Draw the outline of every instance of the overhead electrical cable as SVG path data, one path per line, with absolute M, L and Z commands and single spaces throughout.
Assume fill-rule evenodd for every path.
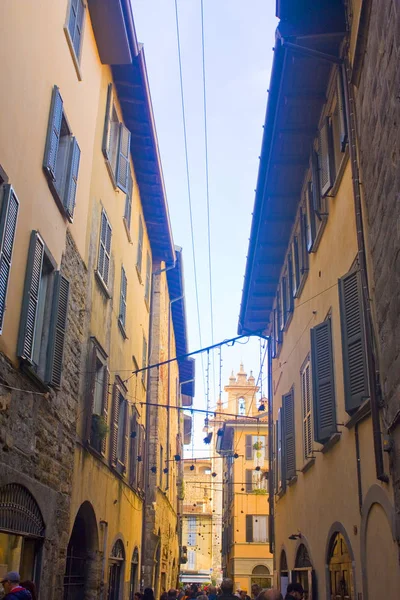
M 198 286 L 197 269 L 194 236 L 193 216 L 189 167 L 188 151 L 185 106 L 183 86 L 183 77 L 180 40 L 178 8 L 177 0 L 175 0 L 176 31 L 177 35 L 178 58 L 179 64 L 180 86 L 181 100 L 185 153 L 186 173 L 188 197 L 190 224 L 191 239 L 193 266 L 194 272 L 195 291 L 197 314 L 199 341 L 201 347 L 202 345 L 201 325 Z M 203 388 L 205 391 L 205 380 L 203 356 L 201 356 L 201 360 L 203 381 Z

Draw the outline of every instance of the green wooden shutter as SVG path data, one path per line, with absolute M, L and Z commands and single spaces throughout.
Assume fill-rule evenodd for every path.
M 121 279 L 120 302 L 119 319 L 120 321 L 124 328 L 126 324 L 126 315 L 127 293 L 127 280 L 124 268 L 125 267 L 121 267 Z
M 129 130 L 121 123 L 119 129 L 119 136 L 118 153 L 116 173 L 116 177 L 117 185 L 122 191 L 126 192 L 128 191 L 129 169 L 130 144 L 131 134 Z
M 286 467 L 285 452 L 283 414 L 283 408 L 278 409 L 277 432 L 277 456 L 278 478 L 278 489 L 286 490 Z
M 137 414 L 134 408 L 134 413 L 131 418 L 130 435 L 130 445 L 129 468 L 129 481 L 130 485 L 134 487 L 136 485 L 137 477 L 137 453 L 138 437 L 138 433 Z
M 38 304 L 44 252 L 44 242 L 37 232 L 33 231 L 31 235 L 25 281 L 20 324 L 17 354 L 20 357 L 31 362 L 33 358 L 33 348 Z
M 52 305 L 52 312 L 50 326 L 48 351 L 47 374 L 46 376 L 47 382 L 57 387 L 61 386 L 62 369 L 65 340 L 67 328 L 67 319 L 69 295 L 69 281 L 57 271 L 54 275 L 53 300 Z
M 294 275 L 293 284 L 293 293 L 296 297 L 300 284 L 300 266 L 299 255 L 298 240 L 297 236 L 294 236 L 292 244 L 293 266 L 293 277 Z
M 124 400 L 123 405 L 123 409 L 124 413 L 123 414 L 124 418 L 123 421 L 124 433 L 122 453 L 121 452 L 122 457 L 121 461 L 126 468 L 127 464 L 128 453 L 129 435 L 129 405 L 127 400 Z
M 348 132 L 345 107 L 344 85 L 346 84 L 344 80 L 343 73 L 340 67 L 338 67 L 337 84 L 337 95 L 338 113 L 340 129 L 340 135 L 341 151 L 344 152 L 346 148 L 348 137 Z
M 151 261 L 149 252 L 147 252 L 146 263 L 146 270 L 145 291 L 145 298 L 149 306 L 150 302 L 150 288 L 151 268 Z
M 293 390 L 282 397 L 283 417 L 284 452 L 286 471 L 286 478 L 289 480 L 296 475 L 296 459 L 295 436 L 294 400 L 293 394 Z
M 128 230 L 130 230 L 131 219 L 132 203 L 133 184 L 133 180 L 132 175 L 130 170 L 129 168 L 128 175 L 128 186 L 125 200 L 125 204 L 124 219 L 125 219 Z
M 328 318 L 327 320 L 318 325 L 311 330 L 312 382 L 313 380 L 313 402 L 314 424 L 314 440 L 323 444 L 337 431 L 336 423 L 335 397 L 333 363 L 331 322 Z
M 345 405 L 345 409 L 351 415 L 370 394 L 369 392 L 365 334 L 364 329 L 362 292 L 360 272 L 354 270 L 339 279 L 339 291 L 341 318 L 343 365 L 344 371 Z
M 314 212 L 318 215 L 321 213 L 321 195 L 320 176 L 320 172 L 319 161 L 317 152 L 313 148 L 311 155 L 311 160 L 312 194 L 312 200 Z
M 110 372 L 107 366 L 103 366 L 104 372 L 103 393 L 102 416 L 105 424 L 109 423 L 108 422 L 108 412 L 110 388 Z M 104 436 L 101 442 L 101 453 L 105 456 L 106 452 L 107 436 Z
M 316 224 L 314 208 L 313 193 L 313 187 L 311 182 L 308 182 L 307 186 L 306 195 L 307 215 L 308 219 L 307 238 L 307 248 L 308 252 L 311 252 L 313 248 L 314 242 L 316 238 Z
M 137 258 L 136 265 L 139 272 L 140 273 L 141 273 L 142 263 L 143 241 L 143 237 L 144 233 L 143 228 L 143 224 L 141 216 L 139 216 L 139 224 L 138 241 Z
M 252 460 L 253 458 L 252 436 L 253 435 L 246 435 L 245 440 L 245 459 L 248 460 Z
M 319 155 L 318 153 L 320 172 L 320 186 L 321 194 L 324 198 L 333 186 L 335 177 L 334 173 L 333 150 L 333 144 L 331 126 L 329 117 L 326 117 L 322 126 L 319 132 Z
M 68 218 L 72 223 L 73 219 L 76 197 L 77 184 L 79 169 L 81 151 L 75 137 L 72 137 L 70 141 L 69 160 L 69 164 L 66 176 L 66 184 L 64 193 L 63 204 Z
M 115 382 L 113 387 L 112 404 L 112 415 L 111 424 L 110 447 L 110 460 L 112 465 L 116 467 L 117 461 L 118 434 L 119 420 L 120 403 L 119 394 L 119 390 Z
M 43 163 L 43 167 L 47 175 L 54 181 L 56 181 L 56 166 L 61 129 L 63 110 L 63 102 L 58 87 L 54 85 L 52 96 L 48 127 L 46 143 Z
M 109 83 L 107 91 L 107 100 L 106 107 L 104 128 L 103 132 L 102 149 L 103 154 L 110 163 L 112 157 L 111 138 L 111 126 L 113 103 L 113 87 L 111 83 Z
M 246 493 L 251 493 L 253 490 L 253 481 L 252 477 L 253 475 L 253 471 L 250 469 L 246 469 L 245 472 L 246 481 L 245 482 L 246 489 Z
M 246 515 L 246 542 L 253 542 L 253 515 Z
M 6 307 L 7 294 L 12 260 L 13 249 L 19 209 L 19 201 L 11 185 L 7 184 L 3 186 L 3 198 L 0 216 L 0 333 L 2 332 Z
M 92 419 L 94 400 L 94 394 L 97 371 L 97 354 L 96 349 L 93 345 L 90 352 L 89 365 L 89 371 L 87 381 L 87 386 L 85 402 L 85 420 L 84 441 L 90 444 L 91 432 Z

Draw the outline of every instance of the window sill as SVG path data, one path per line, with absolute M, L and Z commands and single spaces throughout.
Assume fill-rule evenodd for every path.
M 124 326 L 119 317 L 118 319 L 118 324 L 120 331 L 122 335 L 125 340 L 129 338 L 128 337 Z
M 308 459 L 300 470 L 303 474 L 307 472 L 315 463 L 315 457 L 313 457 Z
M 28 377 L 30 379 L 35 383 L 42 392 L 46 393 L 50 392 L 51 388 L 35 371 L 32 365 L 27 361 L 23 359 L 20 359 L 20 363 L 21 369 Z M 59 387 L 54 389 L 60 389 Z
M 336 196 L 341 184 L 344 173 L 349 157 L 349 153 L 348 144 L 347 144 L 340 163 L 333 186 L 327 195 L 327 198 L 334 197 Z
M 371 409 L 370 400 L 369 398 L 363 402 L 357 410 L 345 423 L 345 427 L 348 429 L 352 428 L 358 423 L 369 416 L 371 413 Z
M 289 313 L 285 323 L 283 332 L 287 332 L 288 329 L 292 320 L 293 316 L 293 314 L 294 310 L 292 309 Z
M 76 72 L 78 80 L 81 81 L 83 79 L 78 57 L 76 55 L 72 40 L 67 25 L 64 26 L 64 31 L 73 62 Z
M 147 298 L 144 298 L 145 305 L 148 313 L 150 312 L 150 307 L 149 302 Z
M 318 249 L 323 233 L 325 229 L 328 218 L 328 214 L 321 217 L 321 219 L 320 224 L 316 233 L 316 236 L 311 247 L 309 251 L 309 253 L 316 253 Z
M 298 478 L 296 474 L 295 476 L 292 477 L 288 480 L 287 481 L 288 486 L 290 486 L 294 485 L 297 481 Z
M 103 280 L 103 279 L 97 269 L 96 268 L 95 273 L 96 280 L 101 290 L 106 297 L 107 299 L 111 299 L 111 295 L 107 286 Z
M 123 221 L 125 229 L 129 243 L 131 244 L 133 243 L 132 240 L 130 232 L 130 229 L 127 221 L 125 217 L 123 217 Z
M 323 454 L 327 453 L 330 449 L 338 443 L 341 438 L 341 433 L 337 433 L 333 434 L 329 440 L 323 446 L 321 450 Z
M 296 291 L 296 298 L 299 299 L 301 295 L 305 285 L 308 275 L 309 270 L 308 268 L 301 274 L 300 279 L 300 281 L 298 289 Z

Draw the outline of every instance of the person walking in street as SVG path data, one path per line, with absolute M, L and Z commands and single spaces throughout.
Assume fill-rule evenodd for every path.
M 287 588 L 287 594 L 286 592 L 285 600 L 302 600 L 304 595 L 304 590 L 300 583 L 294 582 L 296 583 L 290 583 Z
M 151 588 L 145 588 L 144 591 L 143 596 L 143 600 L 155 600 L 154 595 L 153 589 Z
M 208 589 L 208 600 L 217 600 L 217 591 L 215 586 L 211 585 L 210 585 Z
M 278 589 L 272 588 L 268 588 L 270 589 L 263 589 L 259 594 L 256 599 L 257 600 L 283 600 L 283 597 L 281 593 Z
M 12 571 L 7 573 L 5 577 L 0 582 L 4 589 L 5 593 L 4 600 L 32 600 L 31 593 L 26 589 L 20 585 L 20 576 L 18 572 Z
M 20 583 L 20 585 L 31 593 L 32 599 L 33 600 L 38 600 L 38 598 L 36 586 L 34 582 L 29 580 L 25 580 Z
M 234 585 L 232 580 L 227 578 L 222 580 L 221 587 L 221 593 L 219 597 L 219 600 L 237 600 L 237 598 L 233 593 L 233 589 Z
M 255 600 L 259 594 L 260 594 L 261 590 L 260 586 L 258 584 L 254 583 L 251 587 L 251 594 L 253 599 Z

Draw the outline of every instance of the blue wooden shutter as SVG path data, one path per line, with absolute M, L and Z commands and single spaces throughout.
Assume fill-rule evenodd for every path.
M 286 469 L 286 478 L 290 479 L 296 475 L 296 459 L 295 436 L 294 400 L 293 394 L 293 390 L 282 397 L 283 417 L 284 448 L 284 452 Z
M 77 184 L 79 169 L 81 151 L 75 137 L 72 137 L 70 143 L 69 166 L 66 175 L 66 183 L 63 201 L 63 204 L 69 219 L 72 223 L 73 219 L 75 205 Z
M 132 202 L 133 184 L 133 180 L 132 175 L 130 170 L 129 168 L 128 177 L 128 187 L 125 200 L 125 207 L 124 216 L 128 230 L 130 229 L 131 219 Z
M 340 135 L 341 151 L 344 152 L 346 148 L 348 137 L 348 131 L 347 126 L 345 106 L 344 85 L 346 85 L 343 74 L 340 67 L 338 67 L 337 86 L 337 95 L 338 113 L 340 128 Z
M 120 304 L 119 319 L 124 328 L 125 327 L 126 321 L 126 313 L 127 291 L 127 280 L 125 272 L 124 267 L 121 267 L 121 281 L 120 300 Z
M 116 174 L 117 185 L 122 191 L 127 192 L 128 190 L 129 168 L 130 143 L 131 133 L 121 122 L 119 130 L 119 137 L 118 152 Z
M 333 434 L 337 432 L 336 421 L 335 394 L 334 381 L 332 343 L 331 322 L 329 318 L 327 320 L 318 325 L 311 330 L 311 346 L 312 368 L 313 394 L 314 432 L 314 440 L 322 444 L 328 441 Z
M 54 275 L 53 299 L 51 320 L 50 325 L 48 355 L 46 382 L 60 388 L 61 382 L 64 347 L 67 328 L 67 319 L 69 295 L 69 281 L 57 271 Z
M 113 87 L 111 83 L 108 86 L 105 119 L 102 144 L 102 150 L 104 157 L 110 162 L 112 154 L 111 143 L 111 124 L 113 104 Z
M 143 224 L 141 216 L 139 216 L 139 228 L 138 239 L 137 260 L 136 265 L 138 269 L 139 273 L 141 273 L 142 263 L 143 241 Z
M 350 415 L 360 406 L 363 401 L 369 397 L 368 373 L 366 355 L 365 337 L 363 317 L 363 309 L 361 279 L 359 271 L 354 270 L 339 279 L 339 291 L 341 319 L 343 363 L 344 371 L 345 405 L 346 410 Z
M 84 13 L 84 5 L 82 0 L 71 0 L 68 28 L 75 53 L 78 59 L 80 55 L 81 42 L 82 38 L 82 32 Z
M 333 144 L 331 126 L 329 117 L 326 117 L 322 126 L 319 132 L 319 153 L 318 153 L 320 172 L 320 190 L 323 197 L 329 192 L 333 185 L 335 177 L 334 171 L 333 150 Z
M 4 317 L 11 266 L 13 249 L 19 208 L 19 201 L 11 185 L 8 184 L 3 186 L 3 200 L 1 208 L 0 221 L 0 334 L 3 329 Z
M 63 110 L 63 102 L 58 87 L 54 85 L 52 96 L 48 127 L 46 143 L 43 164 L 44 170 L 51 180 L 56 181 L 56 167 L 59 144 L 61 129 Z
M 101 216 L 100 239 L 99 247 L 98 266 L 98 271 L 105 284 L 108 285 L 109 271 L 110 262 L 111 242 L 111 237 L 112 233 L 111 226 L 109 222 L 106 214 L 103 209 Z
M 17 352 L 18 356 L 31 362 L 33 357 L 33 348 L 38 304 L 44 252 L 44 242 L 36 231 L 33 231 L 31 235 L 25 281 L 21 315 L 19 335 Z
M 278 409 L 277 430 L 277 456 L 278 478 L 278 488 L 284 490 L 286 489 L 286 464 L 285 455 L 284 432 L 284 423 L 283 408 Z

